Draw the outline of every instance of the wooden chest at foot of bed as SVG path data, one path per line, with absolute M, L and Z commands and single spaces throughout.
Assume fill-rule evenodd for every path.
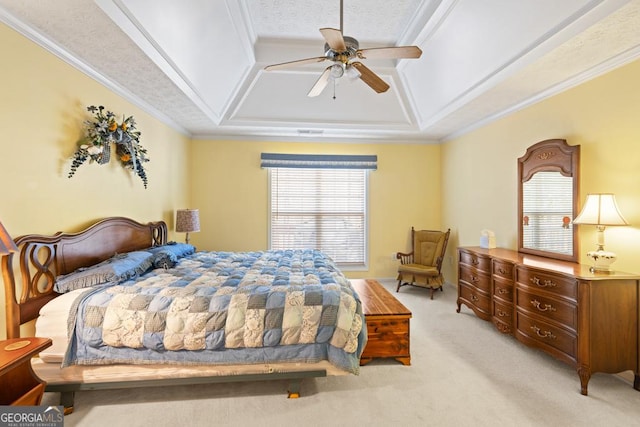
M 362 302 L 368 333 L 368 341 L 360 360 L 360 365 L 364 365 L 375 358 L 393 358 L 405 365 L 410 365 L 410 324 L 411 312 L 377 281 L 369 279 L 350 280 Z

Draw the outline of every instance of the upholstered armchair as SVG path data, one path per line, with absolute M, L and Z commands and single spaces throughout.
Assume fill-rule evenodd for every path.
M 398 283 L 396 291 L 397 293 L 402 286 L 409 285 L 427 288 L 430 289 L 430 297 L 433 299 L 434 290 L 438 289 L 443 290 L 444 279 L 441 273 L 441 269 L 450 233 L 450 228 L 446 232 L 429 230 L 416 230 L 412 227 L 411 231 L 412 245 L 412 252 L 408 253 L 397 252 L 396 258 L 400 260 L 401 264 L 398 269 Z

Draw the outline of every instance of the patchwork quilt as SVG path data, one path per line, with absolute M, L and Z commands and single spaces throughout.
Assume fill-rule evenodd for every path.
M 329 257 L 317 250 L 276 250 L 256 252 L 197 252 L 181 259 L 173 268 L 152 270 L 133 280 L 89 290 L 76 300 L 77 314 L 69 319 L 70 344 L 63 366 L 74 364 L 144 363 L 219 363 L 224 364 L 328 360 L 337 367 L 358 374 L 360 355 L 366 343 L 366 328 L 360 300 L 349 282 Z

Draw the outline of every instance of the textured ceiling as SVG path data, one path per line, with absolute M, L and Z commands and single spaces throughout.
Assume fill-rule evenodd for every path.
M 322 27 L 340 28 L 340 2 L 336 0 L 85 0 L 0 0 L 0 20 L 180 131 L 195 138 L 399 141 L 434 142 L 451 138 L 636 59 L 640 53 L 640 0 L 517 0 L 344 0 L 343 34 L 357 38 L 361 48 L 416 44 L 424 51 L 421 58 L 396 61 L 368 59 L 362 61 L 391 86 L 387 93 L 377 94 L 362 82 L 344 77 L 329 85 L 318 98 L 305 96 L 327 64 L 304 65 L 280 71 L 263 71 L 266 65 L 323 55 Z

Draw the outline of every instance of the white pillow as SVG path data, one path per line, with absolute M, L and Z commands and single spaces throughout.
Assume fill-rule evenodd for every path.
M 76 297 L 77 297 L 84 292 L 87 291 L 87 288 L 82 288 L 63 294 L 62 294 L 50 301 L 41 308 L 39 312 L 40 316 L 47 316 L 54 315 L 67 314 Z

